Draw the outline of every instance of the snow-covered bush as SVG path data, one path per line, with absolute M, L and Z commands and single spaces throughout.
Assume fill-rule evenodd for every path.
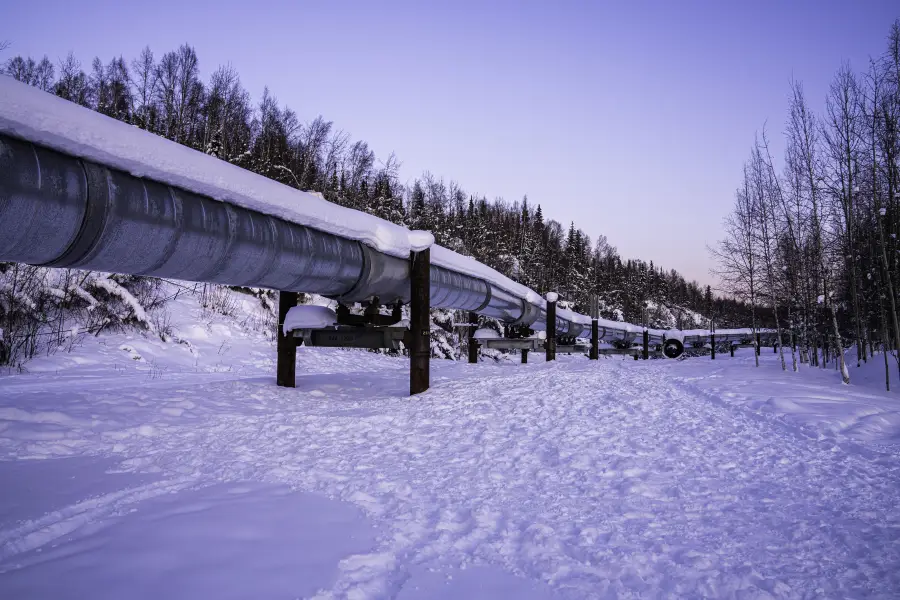
M 455 315 L 458 311 L 447 309 L 433 309 L 431 312 L 431 357 L 456 360 L 459 352 L 459 336 L 455 329 Z
M 14 263 L 0 263 L 0 365 L 19 366 L 42 351 L 52 352 L 61 347 L 71 349 L 78 337 L 88 334 L 98 334 L 102 331 L 136 327 L 156 332 L 159 317 L 151 317 L 167 302 L 160 280 L 148 277 L 124 276 L 68 269 L 53 269 Z

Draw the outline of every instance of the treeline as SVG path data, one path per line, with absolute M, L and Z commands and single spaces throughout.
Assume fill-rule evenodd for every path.
M 886 50 L 859 73 L 841 65 L 831 84 L 822 115 L 811 110 L 799 80 L 792 83 L 790 108 L 785 127 L 786 148 L 781 168 L 776 167 L 765 130 L 754 142 L 736 194 L 734 209 L 726 224 L 725 237 L 714 250 L 721 266 L 720 273 L 731 293 L 747 301 L 753 307 L 765 307 L 775 312 L 775 326 L 798 344 L 799 352 L 791 354 L 793 370 L 803 363 L 824 368 L 835 363 L 847 384 L 851 376 L 845 356 L 847 348 L 856 366 L 883 353 L 887 389 L 900 343 L 897 296 L 900 211 L 900 18 L 890 28 Z M 782 368 L 787 368 L 783 349 Z
M 8 75 L 61 97 L 299 189 L 318 192 L 331 202 L 361 210 L 410 227 L 432 230 L 440 244 L 473 257 L 540 292 L 555 290 L 577 310 L 587 311 L 589 293 L 599 293 L 604 317 L 651 324 L 658 327 L 698 327 L 707 324 L 700 314 L 715 316 L 719 326 L 747 325 L 751 308 L 742 301 L 714 297 L 710 289 L 685 280 L 681 275 L 638 260 L 623 260 L 603 236 L 593 241 L 573 224 L 567 228 L 543 215 L 542 206 L 528 201 L 510 202 L 467 193 L 459 184 L 426 173 L 406 187 L 398 183 L 399 160 L 393 155 L 379 161 L 366 142 L 354 139 L 321 116 L 305 122 L 266 88 L 255 105 L 232 66 L 219 66 L 206 82 L 200 80 L 198 55 L 188 44 L 157 57 L 148 47 L 130 62 L 120 56 L 105 63 L 96 57 L 86 72 L 72 53 L 55 65 L 46 57 L 39 60 L 18 55 L 5 61 L 4 70 Z

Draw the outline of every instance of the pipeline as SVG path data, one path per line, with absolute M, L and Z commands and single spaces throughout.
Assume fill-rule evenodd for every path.
M 374 250 L 362 243 L 126 173 L 24 141 L 0 134 L 0 260 L 50 267 L 72 268 L 320 294 L 344 302 L 367 301 L 376 296 L 384 304 L 409 302 L 409 261 Z M 542 309 L 485 280 L 435 265 L 431 268 L 431 302 L 434 307 L 475 311 L 508 323 L 532 324 L 544 314 Z M 576 336 L 584 329 L 572 320 L 558 319 L 559 332 Z
M 0 260 L 49 267 L 72 268 L 320 294 L 344 302 L 367 301 L 376 296 L 383 305 L 409 301 L 409 261 L 374 250 L 362 243 L 123 172 L 0 133 Z M 434 307 L 474 311 L 507 323 L 543 327 L 545 309 L 482 279 L 435 265 L 431 268 L 431 302 Z M 586 327 L 573 316 L 557 318 L 558 334 L 578 336 Z
M 4 121 L 4 102 L 0 101 L 0 260 L 49 267 L 72 268 L 318 294 L 346 303 L 376 301 L 384 305 L 410 302 L 409 261 L 357 240 L 201 193 L 200 184 L 193 190 L 149 177 L 140 177 L 100 161 L 79 157 L 65 143 L 50 147 L 21 124 L 21 112 Z M 433 250 L 430 280 L 431 306 L 476 312 L 512 325 L 522 325 L 538 331 L 546 327 L 546 304 L 536 293 L 487 268 L 484 278 L 451 266 L 459 261 L 436 265 Z M 56 98 L 0 76 L 2 91 L 25 92 L 27 101 L 71 113 L 78 121 L 127 139 L 148 135 L 161 150 L 184 151 L 182 146 Z M 603 320 L 600 329 L 600 340 L 631 346 L 644 329 L 631 324 Z M 590 331 L 591 318 L 559 308 L 556 319 L 556 334 L 573 338 Z M 651 345 L 674 344 L 679 355 L 686 340 L 672 332 L 649 329 Z M 201 166 L 218 167 L 218 158 L 190 155 Z M 397 228 L 372 216 L 374 225 Z M 446 255 L 458 256 L 448 250 L 436 247 Z M 262 176 L 240 172 L 266 181 Z

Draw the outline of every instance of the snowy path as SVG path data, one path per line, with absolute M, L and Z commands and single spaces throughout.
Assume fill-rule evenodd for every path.
M 0 525 L 0 588 L 39 580 L 56 543 L 65 558 L 87 525 L 121 517 L 144 501 L 226 482 L 251 482 L 338 498 L 363 510 L 374 532 L 367 548 L 347 548 L 328 584 L 320 589 L 319 598 L 424 598 L 471 573 L 510 573 L 518 578 L 496 584 L 522 598 L 656 597 L 896 597 L 900 592 L 900 447 L 867 445 L 840 437 L 814 435 L 751 408 L 723 400 L 709 389 L 712 364 L 699 361 L 586 361 L 572 357 L 553 365 L 468 365 L 437 363 L 432 391 L 415 399 L 404 398 L 406 361 L 368 354 L 335 352 L 335 369 L 353 371 L 339 377 L 318 373 L 299 376 L 297 390 L 278 390 L 265 378 L 206 379 L 202 385 L 121 378 L 121 385 L 37 386 L 31 377 L 0 379 L 0 459 L 95 455 L 145 479 L 44 514 Z

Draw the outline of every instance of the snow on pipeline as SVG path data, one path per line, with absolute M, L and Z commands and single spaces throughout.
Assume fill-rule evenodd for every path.
M 431 390 L 412 399 L 406 395 L 407 361 L 369 352 L 300 348 L 296 390 L 275 387 L 272 342 L 227 317 L 202 317 L 196 304 L 181 297 L 175 304 L 176 345 L 136 333 L 90 336 L 77 351 L 34 359 L 25 373 L 0 377 L 0 598 L 354 598 L 441 599 L 736 598 L 891 598 L 900 596 L 900 422 L 897 396 L 863 385 L 839 386 L 834 371 L 782 372 L 775 354 L 764 353 L 758 370 L 749 351 L 719 360 L 641 361 L 561 356 L 556 363 L 434 361 Z

